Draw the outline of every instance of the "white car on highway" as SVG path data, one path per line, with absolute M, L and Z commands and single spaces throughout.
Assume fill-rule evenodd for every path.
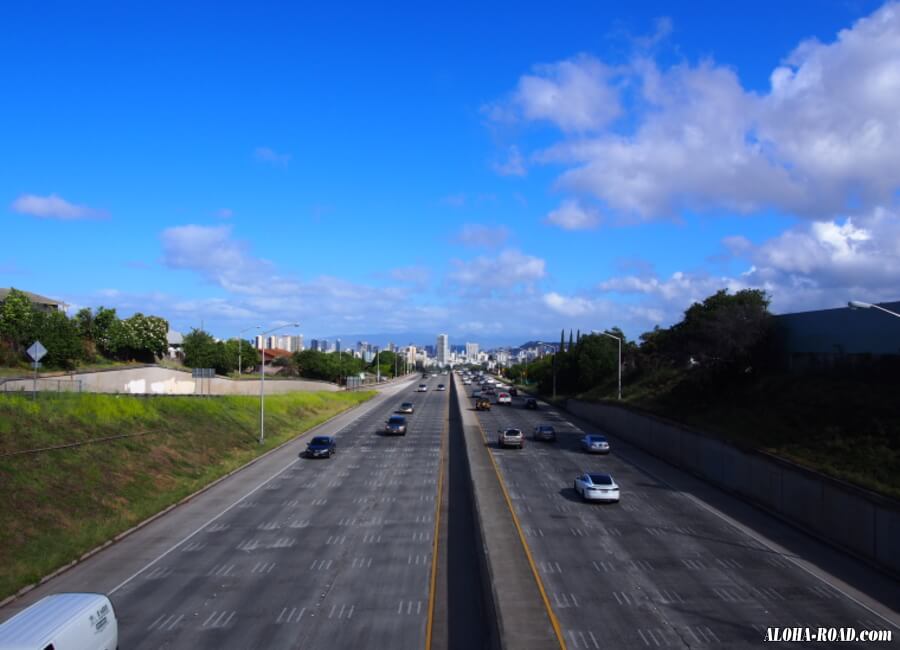
M 575 492 L 581 496 L 585 501 L 595 501 L 618 502 L 620 498 L 620 491 L 619 487 L 614 480 L 611 475 L 599 473 L 585 473 L 575 478 L 574 485 Z
M 426 384 L 419 384 L 417 391 L 420 392 L 427 392 L 428 388 Z
M 497 404 L 504 404 L 508 405 L 512 403 L 512 399 L 509 393 L 505 392 L 500 392 L 497 397 Z

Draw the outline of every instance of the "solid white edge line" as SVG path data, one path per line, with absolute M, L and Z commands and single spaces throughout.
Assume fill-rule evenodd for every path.
M 182 545 L 217 519 L 221 517 L 254 493 L 292 467 L 299 462 L 299 458 L 294 460 L 275 474 L 270 477 L 242 496 L 203 524 L 188 535 L 173 545 L 168 549 L 108 592 L 108 595 L 112 595 L 146 570 L 154 565 L 173 551 Z
M 779 549 L 778 545 L 759 535 L 753 529 L 749 528 L 696 497 L 678 488 L 633 460 L 622 458 L 627 462 L 645 474 L 657 480 L 688 499 L 698 506 L 711 513 L 737 530 L 763 545 L 771 551 L 776 553 L 822 583 L 837 591 L 850 600 L 896 629 L 900 629 L 900 624 L 896 623 L 870 607 L 814 571 L 810 569 L 786 551 Z M 743 500 L 736 497 L 730 497 L 738 499 L 740 503 L 754 507 L 752 503 Z M 684 472 L 684 470 L 673 466 L 678 471 Z M 635 448 L 642 453 L 649 453 Z M 634 446 L 626 442 L 626 446 Z M 786 522 L 778 522 L 787 525 Z M 769 517 L 773 516 L 766 512 Z
M 154 565 L 216 520 L 221 517 L 247 498 L 299 462 L 299 457 L 242 496 L 203 524 L 188 535 L 177 542 L 161 554 L 109 591 L 107 595 L 112 595 L 146 570 Z M 336 431 L 333 435 L 340 433 L 354 424 L 363 417 L 371 412 L 377 405 L 370 403 L 369 409 L 363 413 L 358 414 L 354 419 Z M 378 402 L 384 401 L 400 390 L 398 385 L 398 390 L 382 393 L 385 399 Z

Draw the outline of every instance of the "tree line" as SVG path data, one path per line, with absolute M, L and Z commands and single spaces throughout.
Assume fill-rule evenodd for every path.
M 618 327 L 606 331 L 622 340 L 623 381 L 627 383 L 643 376 L 690 370 L 695 381 L 710 389 L 771 366 L 775 358 L 776 343 L 769 309 L 770 299 L 764 291 L 747 289 L 731 294 L 725 289 L 689 306 L 682 320 L 669 328 L 656 327 L 651 331 L 641 334 L 638 341 L 630 341 Z M 508 377 L 517 382 L 537 383 L 539 392 L 549 394 L 553 393 L 554 377 L 557 394 L 570 395 L 582 393 L 603 384 L 613 385 L 618 371 L 618 341 L 602 333 L 576 334 L 569 330 L 568 344 L 563 329 L 557 353 L 526 364 L 515 365 L 508 369 Z
M 357 376 L 362 373 L 379 374 L 383 377 L 394 377 L 395 365 L 398 373 L 403 371 L 402 359 L 391 351 L 382 351 L 370 363 L 347 353 L 329 353 L 313 350 L 296 351 L 288 356 L 274 358 L 266 364 L 280 368 L 279 376 L 321 380 L 343 384 L 349 376 Z M 243 372 L 258 371 L 261 355 L 250 341 L 235 339 L 217 342 L 212 335 L 202 330 L 194 329 L 183 338 L 184 365 L 194 368 L 214 368 L 217 374 L 226 375 L 236 372 L 240 366 Z M 376 367 L 376 360 L 380 369 Z
M 93 311 L 89 308 L 80 309 L 72 319 L 60 310 L 45 311 L 34 306 L 25 293 L 13 288 L 0 305 L 0 365 L 16 367 L 28 361 L 26 350 L 36 341 L 40 341 L 48 351 L 41 361 L 45 367 L 60 369 L 72 369 L 81 363 L 96 363 L 105 360 L 153 362 L 164 354 L 167 348 L 168 322 L 163 318 L 137 313 L 126 319 L 119 319 L 115 309 L 100 307 Z

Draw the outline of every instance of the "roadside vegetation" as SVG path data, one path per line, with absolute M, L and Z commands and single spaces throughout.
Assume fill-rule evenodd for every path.
M 900 401 L 896 397 L 900 383 L 900 360 L 889 358 L 850 358 L 822 366 L 814 360 L 803 370 L 792 370 L 768 308 L 769 300 L 762 291 L 748 290 L 731 295 L 723 290 L 686 310 L 683 320 L 667 329 L 657 328 L 640 336 L 639 341 L 628 341 L 618 328 L 609 332 L 623 339 L 623 400 L 626 405 L 685 424 L 739 445 L 769 452 L 810 468 L 894 498 L 900 498 Z M 510 369 L 510 378 L 552 400 L 555 374 L 557 400 L 569 398 L 615 402 L 617 396 L 618 342 L 605 334 L 570 334 L 568 344 L 563 333 L 558 354 Z
M 266 444 L 258 444 L 259 400 L 253 397 L 233 396 L 207 398 L 185 397 L 148 398 L 94 394 L 39 395 L 36 401 L 18 394 L 0 394 L 0 494 L 4 495 L 0 508 L 0 599 L 4 598 L 241 465 L 344 410 L 372 398 L 371 392 L 277 394 L 266 398 Z M 125 434 L 144 434 L 61 449 L 22 454 L 18 452 L 88 441 Z

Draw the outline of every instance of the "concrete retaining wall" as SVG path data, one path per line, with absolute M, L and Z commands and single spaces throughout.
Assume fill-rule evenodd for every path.
M 197 394 L 228 395 L 258 395 L 260 390 L 259 380 L 245 380 L 237 381 L 220 377 L 207 380 L 193 379 L 190 371 L 181 371 L 158 366 L 139 367 L 84 373 L 76 373 L 59 377 L 38 379 L 37 390 L 60 391 L 75 391 L 145 395 L 193 395 Z M 277 379 L 266 381 L 265 394 L 271 394 L 302 391 L 336 391 L 340 388 L 335 384 L 317 381 Z M 32 391 L 32 379 L 12 379 L 1 383 L 0 391 Z
M 760 452 L 746 450 L 667 421 L 619 406 L 568 400 L 567 410 L 604 430 L 713 484 L 770 510 L 791 523 L 879 565 L 895 575 L 900 575 L 900 503 Z

